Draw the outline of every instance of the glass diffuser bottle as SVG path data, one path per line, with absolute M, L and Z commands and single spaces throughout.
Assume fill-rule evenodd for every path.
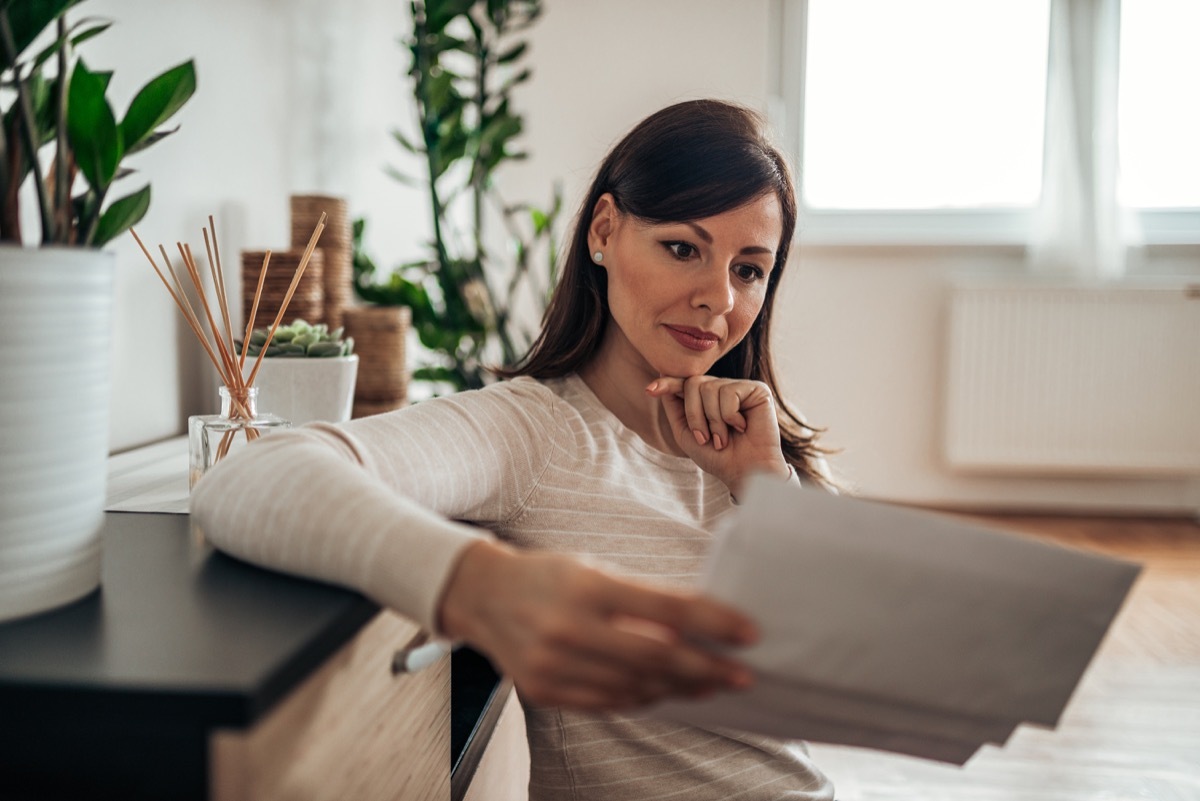
M 274 431 L 291 428 L 291 423 L 274 415 L 257 413 L 258 387 L 247 387 L 240 391 L 223 385 L 219 390 L 221 409 L 219 414 L 191 416 L 188 421 L 190 461 L 189 466 L 189 488 L 194 487 L 208 469 L 227 456 L 262 435 Z

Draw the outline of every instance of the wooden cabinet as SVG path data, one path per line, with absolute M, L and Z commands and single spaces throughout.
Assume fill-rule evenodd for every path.
M 418 627 L 351 592 L 253 567 L 216 552 L 191 532 L 185 515 L 109 514 L 105 522 L 102 590 L 52 613 L 0 624 L 0 711 L 17 725 L 0 727 L 0 798 L 147 801 L 374 799 L 449 799 L 449 746 L 450 667 L 448 658 L 414 675 L 391 674 L 392 653 L 414 642 Z
M 390 668 L 393 651 L 412 641 L 418 633 L 416 625 L 385 610 L 268 715 L 246 730 L 222 729 L 213 734 L 210 743 L 211 798 L 215 801 L 375 801 L 449 799 L 450 777 L 450 661 L 448 657 L 418 673 L 393 675 Z

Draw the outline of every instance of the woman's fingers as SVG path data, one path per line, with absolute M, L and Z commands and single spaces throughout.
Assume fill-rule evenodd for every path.
M 648 703 L 665 696 L 671 689 L 668 683 L 650 674 L 641 675 L 631 670 L 621 660 L 613 658 L 593 643 L 580 642 L 577 647 L 561 644 L 530 653 L 526 656 L 527 670 L 521 678 L 522 688 L 545 694 L 556 693 L 588 692 L 613 704 Z M 543 700 L 533 699 L 540 703 L 548 703 Z
M 539 638 L 523 655 L 524 668 L 517 682 L 532 699 L 543 704 L 565 692 L 581 689 L 601 694 L 613 706 L 642 705 L 674 696 L 696 697 L 720 690 L 741 689 L 752 684 L 752 675 L 746 667 L 729 658 L 710 652 L 683 638 L 678 631 L 653 621 L 607 613 L 599 606 L 579 616 L 576 625 L 551 637 Z M 640 587 L 615 580 L 613 584 L 635 593 L 643 591 Z
M 647 386 L 646 391 L 650 396 L 659 398 L 667 414 L 677 441 L 682 445 L 685 437 L 694 440 L 698 447 L 710 443 L 711 438 L 706 419 L 702 414 L 697 415 L 694 405 L 689 409 L 685 396 L 685 380 L 681 378 L 661 377 Z
M 719 391 L 721 382 L 712 380 L 704 380 L 705 377 L 697 377 L 684 382 L 684 401 L 689 423 L 706 428 L 711 436 L 713 447 L 721 451 L 729 442 L 729 429 L 721 413 Z
M 688 640 L 675 636 L 669 639 L 658 638 L 632 627 L 628 628 L 617 625 L 597 630 L 588 642 L 580 646 L 583 651 L 593 651 L 597 659 L 615 660 L 632 675 L 649 684 L 659 686 L 662 693 L 689 695 L 709 690 L 744 688 L 753 682 L 752 674 L 745 666 L 734 660 L 704 649 Z
M 703 596 L 660 590 L 626 582 L 619 582 L 619 586 L 615 587 L 601 599 L 610 614 L 649 621 L 688 639 L 728 645 L 746 645 L 754 642 L 758 635 L 754 622 L 743 614 L 723 604 Z
M 736 497 L 746 476 L 756 471 L 785 476 L 790 472 L 780 444 L 780 432 L 770 388 L 762 382 L 702 375 L 685 378 L 661 376 L 645 387 L 647 394 L 661 403 L 677 446 L 703 470 L 719 478 Z
M 673 425 L 686 427 L 688 434 L 700 445 L 711 444 L 717 450 L 722 450 L 730 444 L 731 431 L 744 435 L 749 427 L 745 412 L 769 400 L 769 392 L 758 382 L 717 378 L 705 375 L 686 378 L 661 377 L 646 388 L 648 393 L 661 399 L 671 413 Z
M 741 646 L 754 642 L 758 636 L 756 624 L 743 614 L 723 604 L 700 595 L 656 588 L 595 573 L 584 604 L 594 616 L 582 619 L 583 625 L 561 632 L 560 636 L 576 648 L 586 651 L 594 649 L 597 654 L 614 654 L 624 663 L 646 674 L 657 674 L 682 684 L 723 684 L 739 687 L 749 677 L 745 669 L 735 661 L 701 647 L 704 642 L 720 646 Z
M 705 649 L 703 643 L 746 644 L 757 636 L 752 622 L 736 611 L 697 595 L 664 590 L 610 576 L 571 559 L 550 554 L 522 553 L 486 541 L 468 547 L 451 577 L 441 604 L 440 620 L 446 634 L 464 638 L 489 655 L 534 703 L 593 709 L 616 709 L 645 704 L 671 696 L 694 696 L 748 685 L 751 679 L 748 669 L 729 658 Z
M 746 419 L 742 412 L 743 404 L 747 399 L 738 385 L 732 384 L 723 384 L 716 390 L 717 398 L 716 403 L 723 421 L 737 432 L 742 434 L 746 433 L 747 425 Z
M 607 622 L 603 624 L 580 625 L 574 629 L 575 636 L 568 640 L 556 642 L 527 655 L 528 670 L 521 685 L 526 692 L 541 693 L 539 703 L 549 703 L 556 694 L 587 691 L 605 699 L 605 703 L 614 708 L 648 704 L 672 696 L 692 696 L 743 685 L 722 680 L 697 670 L 695 665 L 681 665 L 669 646 L 663 642 L 655 643 L 632 631 L 621 631 Z

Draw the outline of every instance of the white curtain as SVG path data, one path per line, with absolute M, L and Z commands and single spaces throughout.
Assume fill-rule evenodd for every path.
M 1120 0 L 1052 0 L 1042 199 L 1036 215 L 1029 248 L 1031 264 L 1035 272 L 1094 280 L 1116 279 L 1125 273 L 1126 249 L 1139 240 L 1135 215 L 1120 208 L 1117 199 L 1117 133 L 1118 55 L 1120 36 Z

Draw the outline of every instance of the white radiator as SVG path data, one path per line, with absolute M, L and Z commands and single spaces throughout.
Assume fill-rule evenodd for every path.
M 951 466 L 978 471 L 1075 474 L 1200 474 L 1200 287 L 1130 286 L 1065 287 L 1030 285 L 1023 286 L 961 285 L 951 289 L 945 416 L 945 454 Z

